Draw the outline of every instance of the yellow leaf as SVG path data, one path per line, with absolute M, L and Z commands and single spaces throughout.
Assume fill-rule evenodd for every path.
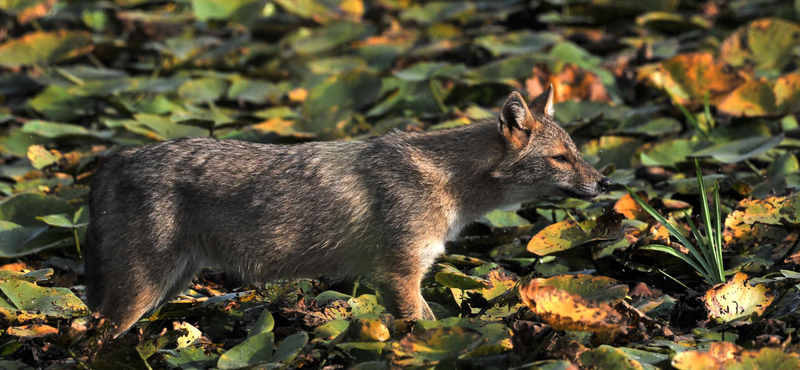
M 733 279 L 725 283 L 716 285 L 707 291 L 704 299 L 706 307 L 709 313 L 709 318 L 727 322 L 742 318 L 746 318 L 754 314 L 759 317 L 767 309 L 775 297 L 770 293 L 768 288 L 762 284 L 751 285 L 747 283 L 748 277 L 746 274 L 739 272 L 734 275 Z

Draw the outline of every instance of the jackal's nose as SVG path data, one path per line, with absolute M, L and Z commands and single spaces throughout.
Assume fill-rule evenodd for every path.
M 603 192 L 607 191 L 611 184 L 611 180 L 606 177 L 605 177 L 601 179 L 598 184 L 600 190 Z

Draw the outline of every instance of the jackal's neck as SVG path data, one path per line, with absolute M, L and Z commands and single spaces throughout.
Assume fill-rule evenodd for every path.
M 502 184 L 492 174 L 503 159 L 505 143 L 498 130 L 496 122 L 479 122 L 464 127 L 408 136 L 407 142 L 411 148 L 427 158 L 432 166 L 442 173 L 443 183 L 455 204 L 460 217 L 475 219 L 496 208 L 503 206 Z

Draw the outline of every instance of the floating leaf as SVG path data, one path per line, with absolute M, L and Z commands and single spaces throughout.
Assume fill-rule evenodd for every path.
M 262 11 L 268 0 L 192 0 L 192 7 L 196 16 L 200 21 L 215 20 L 230 20 L 245 23 L 249 22 L 262 14 Z
M 728 68 L 725 62 L 715 59 L 711 53 L 693 53 L 691 54 L 681 54 L 662 62 L 653 68 L 650 67 L 640 70 L 640 75 L 648 79 L 657 87 L 666 90 L 672 99 L 681 104 L 701 103 L 708 93 L 713 102 L 714 100 L 738 87 L 743 81 L 736 73 Z
M 800 26 L 794 23 L 779 19 L 759 19 L 739 28 L 727 38 L 723 42 L 720 48 L 720 56 L 729 63 L 734 66 L 752 65 L 756 70 L 781 70 L 792 61 L 793 48 L 800 45 Z
M 274 327 L 274 319 L 271 313 L 268 309 L 264 309 L 264 310 L 248 333 L 248 338 L 259 334 L 268 333 L 272 331 Z
M 309 29 L 302 29 L 296 34 L 289 37 L 291 46 L 297 53 L 305 55 L 312 55 L 322 53 L 335 48 L 345 43 L 353 41 L 367 36 L 373 32 L 373 28 L 366 24 L 346 22 L 337 22 L 321 28 L 311 30 Z
M 709 313 L 709 318 L 723 322 L 727 322 L 752 316 L 759 316 L 764 313 L 772 302 L 774 298 L 767 287 L 762 284 L 758 284 L 752 285 L 747 282 L 748 278 L 746 274 L 740 272 L 735 274 L 733 278 L 726 283 L 717 285 L 708 290 L 704 298 L 705 305 Z
M 590 331 L 605 339 L 609 339 L 626 332 L 624 317 L 608 304 L 589 300 L 576 293 L 572 293 L 557 286 L 547 284 L 547 279 L 535 279 L 527 285 L 520 287 L 520 295 L 524 303 L 545 322 L 557 330 L 569 330 Z
M 308 335 L 305 331 L 301 331 L 285 338 L 276 349 L 274 354 L 273 361 L 283 363 L 290 363 L 304 347 L 308 340 Z
M 63 213 L 74 214 L 75 210 L 67 201 L 57 197 L 38 194 L 29 193 L 15 195 L 4 199 L 0 204 L 0 220 L 5 221 L 9 221 L 22 226 L 40 226 L 44 224 L 36 217 Z
M 217 363 L 217 367 L 221 369 L 235 369 L 265 363 L 271 362 L 273 358 L 274 337 L 274 333 L 262 333 L 245 339 L 244 341 L 233 347 L 221 355 Z
M 481 333 L 474 329 L 458 326 L 451 327 L 440 327 L 432 329 L 415 331 L 405 336 L 393 350 L 396 356 L 395 364 L 399 366 L 417 366 L 424 365 L 429 366 L 449 358 L 454 358 L 475 348 L 480 344 Z
M 686 351 L 676 354 L 672 361 L 672 366 L 679 370 L 726 369 L 757 369 L 788 370 L 800 367 L 800 356 L 796 353 L 786 353 L 777 348 L 762 348 L 758 350 L 746 350 L 733 343 L 725 342 L 711 342 L 708 352 L 692 351 Z
M 227 92 L 228 88 L 228 82 L 224 80 L 213 78 L 200 78 L 190 80 L 181 85 L 177 92 L 179 97 L 186 100 L 194 102 L 212 102 L 217 100 Z
M 508 55 L 524 55 L 539 52 L 552 45 L 562 41 L 563 37 L 557 33 L 545 32 L 534 32 L 527 30 L 510 32 L 499 35 L 493 35 L 481 36 L 476 40 L 476 44 L 488 50 L 495 56 Z
M 565 291 L 576 294 L 591 301 L 616 304 L 622 301 L 628 293 L 628 286 L 620 284 L 616 280 L 603 276 L 596 276 L 580 274 L 574 275 L 563 275 L 555 276 L 545 279 L 539 281 L 540 286 L 553 286 Z
M 41 337 L 52 336 L 58 334 L 58 330 L 52 326 L 41 324 L 31 324 L 33 325 L 16 326 L 8 327 L 6 334 L 23 339 L 39 338 Z
M 764 80 L 756 80 L 745 82 L 718 103 L 718 110 L 729 115 L 751 117 L 774 116 L 797 112 L 800 101 L 800 74 L 792 73 L 778 78 L 774 83 Z
M 636 360 L 633 356 L 628 355 L 623 349 L 613 347 L 606 345 L 602 345 L 597 348 L 581 353 L 580 358 L 584 366 L 592 367 L 598 369 L 642 370 L 645 369 L 640 362 Z
M 27 156 L 34 168 L 38 169 L 42 169 L 46 167 L 50 166 L 58 162 L 62 158 L 61 154 L 56 151 L 52 151 L 45 149 L 43 145 L 33 145 L 28 148 Z
M 693 153 L 693 156 L 700 157 L 704 157 L 708 156 L 725 163 L 737 163 L 761 154 L 779 145 L 783 139 L 783 134 L 770 137 L 757 137 L 731 141 L 724 143 L 717 144 Z
M 520 216 L 514 211 L 510 211 L 494 210 L 483 217 L 489 225 L 493 227 L 512 227 L 526 225 L 531 223 Z
M 488 288 L 489 286 L 485 280 L 478 277 L 468 275 L 449 265 L 445 264 L 436 265 L 442 268 L 435 275 L 436 282 L 448 287 L 462 289 L 460 290 L 481 289 Z
M 369 317 L 364 316 L 353 321 L 352 325 L 358 339 L 362 341 L 377 341 L 382 342 L 388 340 L 390 337 L 390 331 L 379 316 L 374 316 Z
M 89 311 L 82 301 L 72 293 L 69 289 L 63 288 L 48 288 L 40 287 L 33 283 L 21 279 L 13 278 L 2 278 L 0 281 L 0 289 L 10 302 L 12 302 L 18 310 L 23 310 L 31 313 L 53 318 L 65 318 L 85 316 L 88 315 Z
M 589 235 L 573 220 L 566 220 L 548 226 L 535 235 L 529 242 L 527 247 L 528 251 L 540 256 L 548 255 L 557 252 L 564 251 L 589 239 Z
M 52 32 L 37 32 L 28 34 L 0 45 L 0 66 L 7 67 L 17 67 L 34 64 L 51 64 L 82 55 L 91 51 L 93 47 L 90 34 L 86 32 L 61 30 Z

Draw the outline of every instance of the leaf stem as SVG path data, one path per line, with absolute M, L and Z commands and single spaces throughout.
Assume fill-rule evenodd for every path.
M 431 92 L 434 98 L 434 99 L 442 112 L 443 113 L 447 113 L 447 108 L 444 103 L 441 96 L 438 91 L 438 90 L 435 85 L 435 80 L 431 79 L 428 84 Z
M 79 240 L 78 232 L 77 228 L 73 228 L 73 233 L 76 249 L 79 256 L 82 256 Z

